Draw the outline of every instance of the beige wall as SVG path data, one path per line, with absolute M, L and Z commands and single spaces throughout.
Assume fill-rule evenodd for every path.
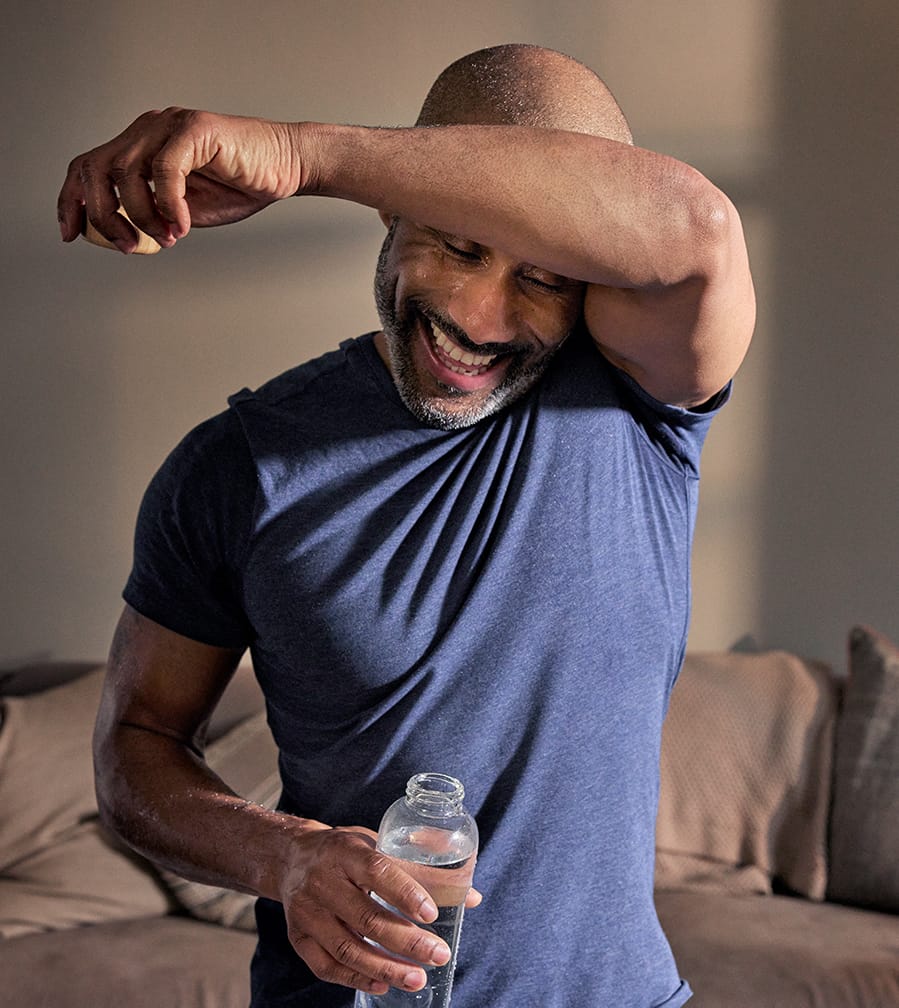
M 606 76 L 632 121 L 639 142 L 689 159 L 730 192 L 744 216 L 761 299 L 758 332 L 731 405 L 710 435 L 695 559 L 693 647 L 724 647 L 748 632 L 764 645 L 791 647 L 842 664 L 846 630 L 861 619 L 899 638 L 899 502 L 896 308 L 896 63 L 888 42 L 899 34 L 899 7 L 891 0 L 847 5 L 813 0 L 634 0 L 604 3 L 264 2 L 44 2 L 20 7 L 4 31 L 3 252 L 3 620 L 0 626 L 0 667 L 34 659 L 103 657 L 120 606 L 119 593 L 128 569 L 134 515 L 144 486 L 165 453 L 190 426 L 222 407 L 225 397 L 376 323 L 369 288 L 381 232 L 374 213 L 344 204 L 296 200 L 223 232 L 198 232 L 172 252 L 143 260 L 57 242 L 54 200 L 68 158 L 115 133 L 143 109 L 178 104 L 275 117 L 399 124 L 410 122 L 434 72 L 465 51 L 506 40 L 535 41 L 570 52 Z

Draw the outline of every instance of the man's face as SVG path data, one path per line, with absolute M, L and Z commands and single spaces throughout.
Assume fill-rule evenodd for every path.
M 504 407 L 532 387 L 580 316 L 585 285 L 514 260 L 497 250 L 400 219 L 394 219 L 381 251 L 375 281 L 376 300 L 384 335 L 380 347 L 404 403 L 423 424 L 446 430 L 469 426 Z

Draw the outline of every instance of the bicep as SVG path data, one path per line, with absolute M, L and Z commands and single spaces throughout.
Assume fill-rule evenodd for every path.
M 210 646 L 175 633 L 126 606 L 115 631 L 97 722 L 97 740 L 101 745 L 112 738 L 119 727 L 128 726 L 162 735 L 195 749 L 199 747 L 204 726 L 237 667 L 242 651 Z
M 659 284 L 641 289 L 588 285 L 585 295 L 584 322 L 598 348 L 613 364 L 628 373 L 644 390 L 661 402 L 686 407 L 699 405 L 721 390 L 734 375 L 747 350 L 755 322 L 755 297 L 742 230 L 734 210 L 732 221 L 694 274 L 667 285 Z

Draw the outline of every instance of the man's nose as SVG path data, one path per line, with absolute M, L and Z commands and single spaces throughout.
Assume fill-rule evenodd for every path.
M 510 342 L 516 338 L 518 317 L 517 291 L 511 278 L 485 271 L 481 274 L 468 276 L 455 288 L 450 297 L 448 305 L 449 314 L 474 342 L 481 344 L 496 342 Z

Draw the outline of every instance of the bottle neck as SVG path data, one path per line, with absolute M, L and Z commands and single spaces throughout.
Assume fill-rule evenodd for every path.
M 447 775 L 436 773 L 419 773 L 409 779 L 406 789 L 406 802 L 422 815 L 436 818 L 459 814 L 463 811 L 464 788 L 460 781 Z

